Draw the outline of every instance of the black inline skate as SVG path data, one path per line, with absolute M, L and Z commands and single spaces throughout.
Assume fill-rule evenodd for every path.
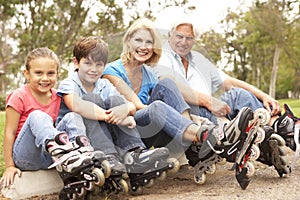
M 281 136 L 285 140 L 286 144 L 291 150 L 295 151 L 295 154 L 291 165 L 291 169 L 293 169 L 296 162 L 299 157 L 300 153 L 300 118 L 295 116 L 291 109 L 290 108 L 287 104 L 284 104 L 284 114 L 278 117 L 278 119 L 274 122 L 272 126 L 275 132 L 276 133 Z
M 198 136 L 199 142 L 193 142 L 191 146 L 185 152 L 191 166 L 193 166 L 195 172 L 194 177 L 195 183 L 202 184 L 205 182 L 206 178 L 205 174 L 215 173 L 215 163 L 224 163 L 224 157 L 229 162 L 233 162 L 237 180 L 242 189 L 246 189 L 250 181 L 250 177 L 254 174 L 254 165 L 250 162 L 249 162 L 254 150 L 251 148 L 256 141 L 257 133 L 257 129 L 261 122 L 255 123 L 250 127 L 249 122 L 253 119 L 254 113 L 249 107 L 243 107 L 236 117 L 228 123 L 218 127 L 210 123 L 201 125 Z
M 110 176 L 110 170 L 109 166 L 105 163 L 106 155 L 101 151 L 94 151 L 93 147 L 90 145 L 89 140 L 85 135 L 77 136 L 74 142 L 69 141 L 69 138 L 67 134 L 63 132 L 55 136 L 54 140 L 47 140 L 46 145 L 47 150 L 51 155 L 54 162 L 49 168 L 56 167 L 56 169 L 59 173 L 65 185 L 59 195 L 59 199 L 76 199 L 85 198 L 87 191 L 93 191 L 95 188 L 95 186 L 103 186 L 105 182 L 105 176 Z M 94 168 L 95 160 L 102 163 L 100 168 L 95 167 Z
M 271 128 L 271 127 L 267 125 L 263 127 L 265 134 L 265 138 L 263 142 L 259 144 L 260 154 L 259 158 L 256 160 L 269 166 L 274 166 L 276 170 L 280 177 L 282 177 L 284 173 L 285 174 L 289 174 L 291 172 L 291 168 L 288 165 L 288 163 L 285 148 L 286 148 L 284 139 L 279 135 L 274 132 L 273 128 Z
M 112 154 L 110 155 L 106 155 L 106 158 L 108 162 L 111 169 L 111 171 L 110 176 L 106 177 L 105 182 L 103 186 L 99 188 L 101 193 L 105 196 L 109 196 L 111 194 L 119 194 L 117 193 L 127 194 L 129 190 L 128 184 L 125 180 L 127 174 L 126 173 L 126 168 L 124 164 L 120 162 L 117 155 Z M 102 163 L 95 162 L 95 167 L 98 167 L 99 163 L 100 165 Z
M 296 146 L 299 145 L 299 139 L 300 141 L 299 134 L 297 138 L 295 138 L 295 128 L 296 124 L 300 123 L 300 118 L 296 117 L 290 108 L 287 104 L 284 104 L 284 114 L 278 117 L 273 124 L 272 127 L 276 133 L 283 137 L 286 142 L 286 145 L 291 149 L 294 151 L 296 151 Z
M 156 148 L 151 150 L 143 149 L 136 149 L 133 151 L 126 153 L 123 159 L 126 166 L 128 176 L 129 176 L 131 191 L 133 195 L 138 195 L 142 194 L 143 186 L 147 187 L 151 187 L 154 183 L 154 179 L 163 180 L 166 178 L 166 172 L 172 173 L 176 173 L 179 169 L 180 165 L 177 159 L 173 158 L 168 159 L 169 155 L 169 150 L 164 147 Z

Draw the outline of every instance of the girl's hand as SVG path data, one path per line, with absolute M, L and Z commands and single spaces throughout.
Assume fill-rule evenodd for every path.
M 3 187 L 7 187 L 13 184 L 14 182 L 14 180 L 16 173 L 20 178 L 22 173 L 20 169 L 19 169 L 14 166 L 11 166 L 7 167 L 1 179 L 0 180 L 0 185 Z

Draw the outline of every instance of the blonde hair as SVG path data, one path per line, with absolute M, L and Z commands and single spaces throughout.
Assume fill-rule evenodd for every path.
M 29 52 L 26 58 L 25 62 L 25 66 L 27 71 L 30 71 L 30 65 L 31 61 L 38 58 L 45 57 L 49 58 L 55 61 L 57 65 L 57 72 L 60 66 L 60 61 L 58 57 L 52 50 L 47 47 L 41 47 L 39 48 L 34 49 L 30 52 Z
M 121 58 L 123 62 L 128 63 L 132 58 L 132 57 L 128 43 L 131 38 L 137 31 L 141 29 L 148 30 L 153 38 L 153 54 L 150 59 L 148 59 L 145 63 L 150 66 L 152 66 L 156 64 L 160 58 L 162 53 L 162 47 L 161 38 L 160 34 L 152 21 L 146 18 L 142 18 L 137 20 L 129 27 L 123 38 L 123 53 L 121 54 Z

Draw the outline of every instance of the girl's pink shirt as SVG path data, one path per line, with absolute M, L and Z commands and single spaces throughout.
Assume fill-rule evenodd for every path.
M 58 115 L 59 110 L 61 101 L 61 99 L 57 94 L 55 88 L 51 89 L 52 95 L 51 102 L 47 105 L 43 105 L 38 102 L 33 96 L 30 91 L 29 86 L 26 84 L 17 89 L 7 96 L 6 101 L 6 107 L 10 106 L 11 107 L 16 110 L 20 114 L 20 118 L 15 139 L 18 135 L 26 120 L 31 112 L 36 110 L 40 110 L 48 114 L 52 118 L 53 122 L 54 123 Z M 42 123 L 44 122 L 39 122 Z

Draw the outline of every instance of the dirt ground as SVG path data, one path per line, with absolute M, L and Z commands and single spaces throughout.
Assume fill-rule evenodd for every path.
M 252 177 L 249 185 L 246 190 L 242 190 L 235 178 L 234 172 L 228 170 L 232 166 L 231 162 L 224 165 L 217 165 L 217 170 L 215 174 L 207 176 L 206 184 L 202 185 L 198 185 L 193 182 L 193 169 L 186 165 L 181 167 L 180 171 L 175 174 L 168 174 L 166 180 L 162 181 L 155 181 L 155 184 L 150 188 L 144 188 L 143 194 L 139 196 L 125 195 L 121 195 L 121 194 L 110 196 L 110 199 L 115 200 L 151 200 L 155 199 L 164 200 L 175 200 L 179 199 L 192 200 L 203 200 L 201 199 L 211 200 L 220 199 L 225 200 L 229 199 L 233 200 L 237 199 L 250 200 L 264 199 L 265 200 L 300 200 L 300 160 L 298 160 L 296 165 L 291 174 L 280 178 L 273 167 L 269 167 L 258 162 L 255 163 L 256 169 L 254 176 Z M 58 194 L 30 198 L 30 200 L 58 200 Z M 291 161 L 293 157 L 294 153 L 289 151 L 288 156 L 288 160 Z M 93 199 L 104 199 L 100 197 L 96 197 Z

